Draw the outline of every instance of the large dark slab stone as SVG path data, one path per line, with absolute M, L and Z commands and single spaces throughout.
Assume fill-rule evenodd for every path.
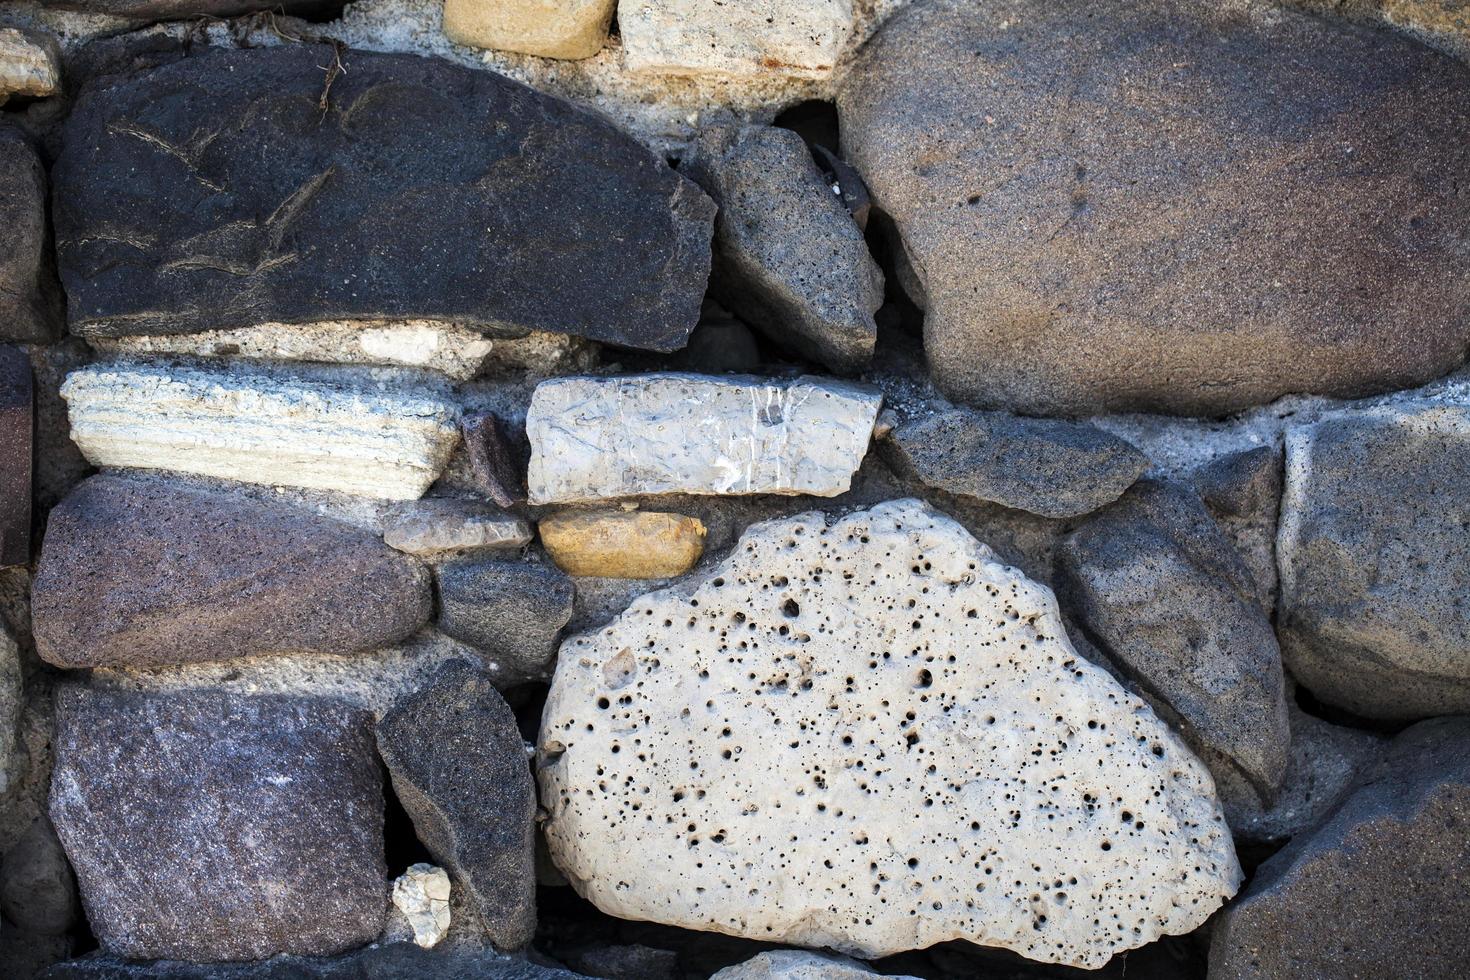
M 0 345 L 0 567 L 29 563 L 30 556 L 34 417 L 33 412 L 33 386 L 30 360 L 25 351 L 19 347 Z
M 1217 919 L 1210 952 L 1209 980 L 1276 980 L 1280 978 L 1462 978 L 1470 953 L 1465 882 L 1470 875 L 1470 719 L 1458 717 L 1426 721 L 1407 730 L 1394 741 L 1383 760 L 1322 826 L 1295 839 L 1260 868 L 1249 886 Z
M 444 633 L 476 648 L 494 660 L 498 677 L 529 679 L 546 676 L 557 651 L 560 634 L 572 616 L 576 590 L 570 578 L 554 568 L 517 561 L 463 559 L 434 566 L 440 606 L 438 626 Z
M 362 530 L 281 505 L 261 503 L 240 495 L 181 487 L 169 483 L 104 475 L 88 479 L 51 512 L 32 595 L 34 633 L 40 657 L 61 667 L 145 666 L 219 660 L 242 655 L 298 651 L 351 652 L 385 647 L 409 635 L 427 620 L 431 610 L 429 575 L 422 565 Z
M 838 98 L 843 147 L 901 236 L 902 277 L 926 308 L 925 341 L 935 379 L 952 399 L 1042 415 L 1137 409 L 1206 414 L 1227 412 L 1297 391 L 1349 395 L 1413 386 L 1461 363 L 1470 337 L 1470 253 L 1463 245 L 1470 209 L 1463 176 L 1470 171 L 1470 68 L 1401 36 L 1257 4 L 1222 4 L 1213 0 L 997 0 L 919 0 L 889 19 L 846 76 Z
M 425 950 L 407 942 L 370 947 L 334 958 L 311 958 L 286 956 L 259 963 L 202 965 L 177 962 L 135 963 L 103 955 L 94 955 L 56 965 L 43 975 L 43 980 L 449 980 L 584 980 L 583 975 L 487 951 L 463 950 Z
M 456 661 L 443 668 L 428 686 L 396 704 L 377 725 L 377 743 L 399 800 L 413 822 L 419 839 L 451 876 L 455 888 L 467 890 L 482 933 L 499 949 L 514 950 L 528 945 L 536 928 L 534 846 L 535 791 L 525 748 L 512 711 L 494 687 L 492 675 Z
M 56 758 L 49 813 L 76 872 L 88 921 L 103 950 L 133 959 L 166 958 L 201 962 L 259 959 L 282 953 L 327 956 L 372 941 L 385 925 L 388 900 L 383 844 L 384 799 L 369 713 L 331 700 L 202 692 L 166 695 L 65 688 L 57 696 Z
M 454 321 L 507 337 L 541 329 L 656 350 L 678 349 L 696 322 L 709 270 L 713 204 L 700 190 L 610 123 L 492 72 L 470 70 L 436 59 L 357 52 L 343 54 L 346 71 L 327 79 L 337 53 L 327 46 L 287 45 L 279 48 L 210 52 L 139 74 L 103 77 L 83 91 L 65 129 L 63 151 L 54 171 L 58 247 L 73 331 L 92 336 L 189 332 L 271 322 L 404 318 Z
M 270 10 L 294 16 L 307 16 L 325 20 L 344 5 L 344 0 L 42 0 L 43 6 L 125 18 L 139 22 L 152 22 L 203 17 L 226 18 L 257 11 Z
M 44 341 L 53 337 L 61 321 L 60 291 L 57 287 L 47 231 L 47 182 L 45 168 L 27 139 L 18 129 L 0 122 L 0 341 Z

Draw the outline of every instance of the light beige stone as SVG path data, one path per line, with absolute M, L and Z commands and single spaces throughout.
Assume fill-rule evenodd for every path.
M 867 451 L 881 401 L 881 393 L 864 386 L 807 376 L 790 381 L 668 373 L 605 378 L 583 377 L 560 378 L 540 383 L 533 394 L 526 425 L 532 449 L 527 481 L 531 503 L 563 503 L 662 493 L 725 495 L 766 493 L 834 496 L 845 492 Z
M 709 980 L 864 980 L 882 975 L 860 963 L 846 958 L 823 955 L 807 951 L 779 950 L 762 953 L 742 963 L 722 969 L 713 975 Z M 910 976 L 893 976 L 888 980 L 919 980 Z
M 696 564 L 703 552 L 706 528 L 697 518 L 671 513 L 636 511 L 609 511 L 599 512 L 569 511 L 543 518 L 538 525 L 542 543 L 556 565 L 571 576 L 637 579 L 663 579 L 682 575 Z
M 606 41 L 610 23 L 617 5 L 616 0 L 444 0 L 444 33 L 454 42 L 471 47 L 490 48 L 556 59 L 584 59 L 596 54 Z
M 59 89 L 61 75 L 59 50 L 54 40 L 45 34 L 11 27 L 0 26 L 0 106 L 15 96 L 37 98 L 50 96 Z
M 390 547 L 412 554 L 427 556 L 459 551 L 514 550 L 529 544 L 533 538 L 529 522 L 492 506 L 468 500 L 450 499 L 425 499 L 408 506 L 388 521 L 384 531 L 384 540 Z
M 60 390 L 68 405 L 73 440 L 93 465 L 165 469 L 245 482 L 333 490 L 386 499 L 414 499 L 421 495 L 444 468 L 458 438 L 457 411 L 444 400 L 349 382 L 293 380 L 234 371 L 210 371 L 153 365 L 121 363 L 89 366 L 70 373 Z
M 720 74 L 735 75 L 790 75 L 822 78 L 831 74 L 854 28 L 855 14 L 853 0 L 744 0 L 726 3 L 713 0 L 623 0 L 619 7 L 619 28 L 623 39 L 625 64 L 629 70 L 676 75 Z
M 1007 948 L 1036 960 L 1098 968 L 1117 953 L 1197 928 L 1240 886 L 1241 872 L 1208 771 L 1146 705 L 1072 650 L 1051 592 L 1003 564 L 958 524 L 916 500 L 900 500 L 828 522 L 817 512 L 752 526 L 709 574 L 638 599 L 610 626 L 564 642 L 543 717 L 537 765 L 551 857 L 577 890 L 610 915 L 874 957 L 957 939 Z
M 408 867 L 405 872 L 394 881 L 391 894 L 393 904 L 405 917 L 413 932 L 414 943 L 424 948 L 432 948 L 441 941 L 451 926 L 451 880 L 444 869 L 424 863 L 418 863 Z

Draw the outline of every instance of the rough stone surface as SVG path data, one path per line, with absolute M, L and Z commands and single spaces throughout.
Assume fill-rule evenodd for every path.
M 525 500 L 524 461 L 514 449 L 500 419 L 492 413 L 466 413 L 461 420 L 461 431 L 470 465 L 471 475 L 474 487 L 502 507 L 508 508 Z
M 1319 699 L 1368 717 L 1399 720 L 1470 711 L 1470 612 L 1464 601 L 1470 544 L 1464 529 L 1470 509 L 1470 409 L 1462 405 L 1411 405 L 1331 415 L 1314 424 L 1288 430 L 1286 480 L 1277 550 L 1281 573 L 1280 631 L 1284 658 L 1293 675 Z
M 1264 610 L 1275 611 L 1279 580 L 1275 548 L 1283 483 L 1283 452 L 1278 445 L 1270 445 L 1226 454 L 1198 467 L 1187 475 L 1187 482 L 1193 486 L 1221 530 L 1231 539 L 1256 584 L 1256 594 Z
M 891 463 L 901 472 L 948 493 L 973 497 L 1052 518 L 1079 517 L 1116 500 L 1148 468 L 1149 459 L 1130 444 L 1089 424 L 1019 417 L 1003 413 L 954 409 L 916 417 L 896 426 L 880 444 Z
M 54 39 L 44 34 L 0 25 L 0 106 L 13 97 L 42 98 L 52 95 L 60 86 L 60 53 Z
M 678 953 L 672 950 L 636 945 L 591 946 L 568 954 L 557 953 L 573 970 L 604 980 L 681 980 L 686 975 L 680 970 Z
M 1001 563 L 956 523 L 914 500 L 889 502 L 828 524 L 818 512 L 756 525 L 742 536 L 730 558 L 694 582 L 641 597 L 608 627 L 565 643 L 543 716 L 538 767 L 550 854 L 578 891 L 610 915 L 875 956 L 958 938 L 1014 950 L 1034 959 L 1096 968 L 1121 951 L 1197 927 L 1240 883 L 1240 871 L 1206 770 L 1141 701 L 1071 650 L 1050 592 Z
M 1280 650 L 1269 619 L 1257 600 L 1252 579 L 1236 551 L 1192 492 L 1175 485 L 1146 480 L 1065 538 L 1060 547 L 1060 569 L 1071 605 L 1086 632 L 1164 717 L 1175 723 L 1213 770 L 1236 768 L 1268 801 L 1280 784 L 1286 767 L 1290 737 Z
M 1430 46 L 1470 62 L 1470 0 L 1288 0 L 1289 4 L 1317 12 L 1388 24 Z
M 359 319 L 448 321 L 506 337 L 542 329 L 660 351 L 681 347 L 696 321 L 709 270 L 713 204 L 693 185 L 608 122 L 493 73 L 469 71 L 442 61 L 350 51 L 322 107 L 324 71 L 338 55 L 324 46 L 288 46 L 199 54 L 145 73 L 110 76 L 84 91 L 66 125 L 63 153 L 55 166 L 57 243 L 73 331 L 90 336 L 190 332 L 258 325 Z
M 496 508 L 474 501 L 436 498 L 417 501 L 405 508 L 385 527 L 384 540 L 390 547 L 412 554 L 429 556 L 455 551 L 518 549 L 530 543 L 533 537 L 529 522 Z
M 596 54 L 606 41 L 617 0 L 445 0 L 443 22 L 445 34 L 454 42 L 472 47 L 491 48 L 557 59 L 584 59 Z
M 562 378 L 540 383 L 533 394 L 526 425 L 532 448 L 528 480 L 531 503 L 562 503 L 671 492 L 697 494 L 803 494 L 833 497 L 847 490 L 866 453 L 882 398 L 876 390 L 808 376 L 787 382 L 667 373 L 604 378 Z
M 34 416 L 31 364 L 26 352 L 18 347 L 0 344 L 0 567 L 27 564 L 30 558 Z
M 619 6 L 619 28 L 623 40 L 625 65 L 632 71 L 677 75 L 754 75 L 764 73 L 813 77 L 830 75 L 853 27 L 853 0 L 790 0 L 783 2 L 710 3 L 705 0 L 632 0 Z
M 393 904 L 406 918 L 412 930 L 414 943 L 424 948 L 433 948 L 443 939 L 451 924 L 450 898 L 451 884 L 448 874 L 442 869 L 428 864 L 420 863 L 411 866 L 395 880 L 391 894 Z
M 387 499 L 414 499 L 422 494 L 445 467 L 460 435 L 454 407 L 436 397 L 403 391 L 382 390 L 346 381 L 300 380 L 232 370 L 203 371 L 190 368 L 124 363 L 84 367 L 70 374 L 61 390 L 68 403 L 73 439 L 90 461 L 99 466 L 158 468 L 246 482 L 333 490 Z
M 892 17 L 861 55 L 838 95 L 843 147 L 902 236 L 902 252 L 920 284 L 926 346 L 936 382 L 953 399 L 1042 415 L 1140 409 L 1215 415 L 1303 391 L 1345 396 L 1413 386 L 1460 364 L 1470 337 L 1470 260 L 1459 231 L 1470 223 L 1470 199 L 1457 190 L 1458 176 L 1470 170 L 1470 68 L 1401 37 L 1276 8 L 1189 0 L 1143 0 L 1099 6 L 1089 0 L 920 0 Z
M 862 233 L 819 170 L 801 137 L 789 130 L 760 126 L 725 126 L 706 129 L 681 163 L 681 172 L 695 180 L 719 206 L 715 225 L 713 290 L 725 306 L 774 339 L 844 375 L 860 371 L 870 362 L 876 341 L 874 314 L 884 301 L 883 275 L 869 254 Z
M 1470 933 L 1464 929 L 1464 881 L 1470 870 L 1470 718 L 1444 718 L 1418 724 L 1397 737 L 1384 759 L 1321 827 L 1297 838 L 1258 870 L 1249 887 L 1216 922 L 1210 954 L 1209 980 L 1293 977 L 1456 977 L 1470 960 Z
M 0 621 L 0 794 L 6 793 L 10 788 L 12 777 L 19 764 L 18 751 L 21 744 L 20 731 L 22 714 L 25 708 L 25 693 L 19 648 L 2 621 Z
M 222 18 L 264 10 L 275 10 L 282 13 L 300 16 L 320 16 L 342 7 L 342 0 L 43 0 L 49 6 L 90 14 L 100 14 L 136 22 L 146 22 L 203 17 Z
M 69 688 L 58 691 L 56 753 L 49 812 L 77 875 L 90 928 L 104 951 L 134 959 L 182 959 L 197 962 L 261 959 L 281 953 L 328 955 L 364 944 L 382 932 L 388 902 L 383 846 L 383 791 L 372 742 L 371 715 L 330 701 L 201 692 L 167 697 Z
M 525 960 L 488 951 L 456 950 L 425 950 L 412 943 L 397 943 L 389 945 L 370 946 L 339 957 L 324 959 L 286 956 L 259 963 L 202 965 L 176 962 L 136 963 L 102 955 L 90 956 L 56 966 L 44 974 L 43 980 L 365 980 L 443 980 L 449 976 L 457 980 L 587 980 L 580 975 L 562 969 L 541 966 Z
M 30 144 L 18 130 L 0 121 L 0 341 L 46 341 L 55 335 L 61 320 L 60 292 L 54 281 L 46 214 L 48 189 L 45 168 Z
M 301 651 L 350 652 L 387 646 L 409 635 L 426 621 L 432 607 L 428 573 L 416 562 L 388 548 L 368 532 L 280 505 L 259 503 L 236 495 L 184 488 L 164 483 L 103 475 L 89 479 L 52 511 L 32 595 L 35 640 L 40 657 L 61 667 L 142 666 L 216 660 L 248 654 Z
M 535 929 L 534 820 L 537 802 L 524 745 L 512 712 L 496 690 L 489 675 L 460 663 L 446 666 L 430 685 L 396 705 L 378 724 L 377 742 L 398 798 L 413 821 L 419 839 L 467 894 L 486 937 L 498 948 L 511 951 L 529 944 Z
M 805 951 L 783 950 L 763 953 L 743 963 L 720 970 L 710 980 L 861 980 L 882 975 L 858 962 L 846 958 L 829 956 Z M 894 980 L 918 980 L 912 977 L 899 976 Z
M 569 511 L 543 518 L 539 524 L 541 541 L 551 559 L 568 575 L 644 579 L 671 578 L 683 574 L 693 567 L 703 553 L 706 528 L 699 519 L 678 514 L 644 511 L 614 511 L 592 512 Z
M 555 569 L 523 562 L 464 559 L 435 566 L 440 609 L 438 627 L 446 634 L 479 650 L 496 661 L 496 667 L 514 676 L 541 677 L 555 656 L 560 633 L 572 616 L 576 591 L 570 579 Z
M 6 852 L 0 867 L 0 909 L 6 920 L 24 930 L 44 935 L 62 935 L 72 928 L 80 914 L 75 878 L 50 820 L 43 815 L 35 820 L 27 831 Z

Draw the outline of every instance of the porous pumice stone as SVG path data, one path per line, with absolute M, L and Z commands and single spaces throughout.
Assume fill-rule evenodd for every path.
M 754 525 L 709 575 L 641 597 L 607 627 L 564 642 L 543 717 L 537 767 L 550 854 L 577 891 L 610 915 L 876 957 L 956 939 L 1010 949 L 1035 960 L 1098 968 L 1114 954 L 1196 928 L 1238 888 L 1242 874 L 1207 770 L 1142 701 L 1073 651 L 1051 592 L 1007 566 L 955 521 L 912 499 L 888 502 L 832 522 L 816 512 Z

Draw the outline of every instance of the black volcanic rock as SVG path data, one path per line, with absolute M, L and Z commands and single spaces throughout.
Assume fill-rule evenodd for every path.
M 36 153 L 19 129 L 0 123 L 0 341 L 45 341 L 53 337 L 61 321 L 60 292 L 56 284 L 46 219 L 47 190 L 46 170 Z

